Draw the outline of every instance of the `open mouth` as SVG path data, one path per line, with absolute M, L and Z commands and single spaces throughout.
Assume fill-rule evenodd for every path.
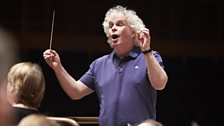
M 119 36 L 114 34 L 114 35 L 111 36 L 112 39 L 116 39 L 120 37 Z

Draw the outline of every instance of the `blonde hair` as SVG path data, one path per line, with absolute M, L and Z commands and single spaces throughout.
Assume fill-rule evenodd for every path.
M 102 24 L 103 26 L 104 31 L 107 37 L 109 37 L 109 22 L 111 18 L 118 15 L 125 16 L 126 18 L 126 20 L 129 26 L 136 32 L 142 28 L 145 28 L 145 26 L 142 20 L 139 18 L 134 10 L 128 9 L 122 6 L 118 5 L 117 6 L 110 8 L 105 15 L 105 18 Z M 111 41 L 108 39 L 109 40 L 107 41 L 110 45 Z
M 138 125 L 136 126 L 163 126 L 163 124 L 155 120 L 151 119 L 148 119 Z
M 19 122 L 18 126 L 60 126 L 60 124 L 55 121 L 47 119 L 48 118 L 44 115 L 38 114 L 33 114 L 29 115 L 25 117 Z
M 29 62 L 21 62 L 23 63 L 18 63 L 12 66 L 8 74 L 8 86 L 9 84 L 12 88 L 12 96 L 15 103 L 21 103 L 30 107 L 35 107 L 35 108 L 39 107 L 41 103 L 44 96 L 45 86 L 45 81 L 43 73 L 41 68 L 38 64 Z

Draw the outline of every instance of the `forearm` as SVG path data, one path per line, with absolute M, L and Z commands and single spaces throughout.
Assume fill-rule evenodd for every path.
M 59 82 L 64 91 L 68 94 L 71 99 L 78 99 L 82 96 L 80 96 L 80 91 L 78 83 L 73 77 L 72 79 L 72 76 L 68 74 L 66 70 L 65 70 L 63 66 L 61 66 L 55 69 L 54 70 L 54 71 Z
M 148 70 L 148 76 L 150 81 L 152 85 L 156 90 L 160 90 L 164 89 L 168 80 L 168 79 L 167 75 L 165 71 L 160 65 L 152 53 L 146 53 L 148 54 L 144 54 L 144 57 L 146 61 Z

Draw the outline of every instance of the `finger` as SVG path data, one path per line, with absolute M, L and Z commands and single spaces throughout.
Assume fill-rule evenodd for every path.
M 150 33 L 149 35 L 148 31 L 144 31 L 142 32 L 144 35 L 144 40 L 146 40 L 150 39 Z
M 149 29 L 145 28 L 141 28 L 140 31 L 144 33 L 150 33 Z
M 55 55 L 53 53 L 49 52 L 44 52 L 43 55 L 44 58 L 54 57 Z
M 136 38 L 139 39 L 140 37 L 140 31 L 137 31 L 136 34 Z
M 43 54 L 44 55 L 50 55 L 51 54 L 50 50 L 46 50 Z
M 53 58 L 52 56 L 48 55 L 44 56 L 45 61 L 46 60 L 49 60 Z
M 58 54 L 53 50 L 46 50 L 43 54 L 43 55 L 47 55 L 56 56 Z
M 149 34 L 149 31 L 140 31 L 144 34 Z
M 143 39 L 144 34 L 141 30 L 139 33 L 139 39 Z
M 140 31 L 149 31 L 149 29 L 145 28 L 141 28 Z
M 54 50 L 50 50 L 51 54 L 54 56 L 58 55 L 56 54 L 58 53 Z

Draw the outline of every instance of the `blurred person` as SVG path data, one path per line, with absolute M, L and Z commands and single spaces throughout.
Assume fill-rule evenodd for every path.
M 12 122 L 12 118 L 11 118 L 13 115 L 10 105 L 9 105 L 7 100 L 6 98 L 5 91 L 3 87 L 0 87 L 0 126 L 10 126 L 11 122 Z
M 106 14 L 103 23 L 104 32 L 108 38 L 108 42 L 113 49 L 113 51 L 109 54 L 101 57 L 92 62 L 89 69 L 79 80 L 75 80 L 65 69 L 61 63 L 59 55 L 55 50 L 48 49 L 44 51 L 43 56 L 47 64 L 53 69 L 60 84 L 64 90 L 73 100 L 80 99 L 96 91 L 99 99 L 100 107 L 99 124 L 102 126 L 126 126 L 128 123 L 133 124 L 139 123 L 147 119 L 156 119 L 156 108 L 157 90 L 161 90 L 165 88 L 168 78 L 163 65 L 162 59 L 159 53 L 151 48 L 151 41 L 149 29 L 145 28 L 143 21 L 138 17 L 135 11 L 118 5 L 109 9 Z
M 30 115 L 29 115 L 25 117 L 21 120 L 17 126 L 61 126 L 59 123 L 53 120 L 47 119 L 47 116 L 40 114 L 32 114 Z
M 163 124 L 158 121 L 152 119 L 148 119 L 146 120 L 141 123 L 134 125 L 128 124 L 128 126 L 163 126 Z
M 199 126 L 199 125 L 196 121 L 192 120 L 191 122 L 191 126 Z
M 8 126 L 11 122 L 12 121 L 10 117 L 12 116 L 11 108 L 9 104 L 8 103 L 6 96 L 6 91 L 7 73 L 8 71 L 13 64 L 16 63 L 19 58 L 17 42 L 16 41 L 14 38 L 7 30 L 0 27 L 0 126 Z
M 8 73 L 7 94 L 8 99 L 10 104 L 12 105 L 12 109 L 14 116 L 14 118 L 13 125 L 17 125 L 20 120 L 26 116 L 32 114 L 40 113 L 38 110 L 39 106 L 40 106 L 44 96 L 45 88 L 45 81 L 43 73 L 41 68 L 38 64 L 29 62 L 21 62 L 12 66 Z
M 16 41 L 12 35 L 7 31 L 4 29 L 0 27 L 0 83 L 4 83 L 2 82 L 5 81 L 7 77 L 7 73 L 11 66 L 18 61 L 19 57 L 18 50 L 18 46 Z

